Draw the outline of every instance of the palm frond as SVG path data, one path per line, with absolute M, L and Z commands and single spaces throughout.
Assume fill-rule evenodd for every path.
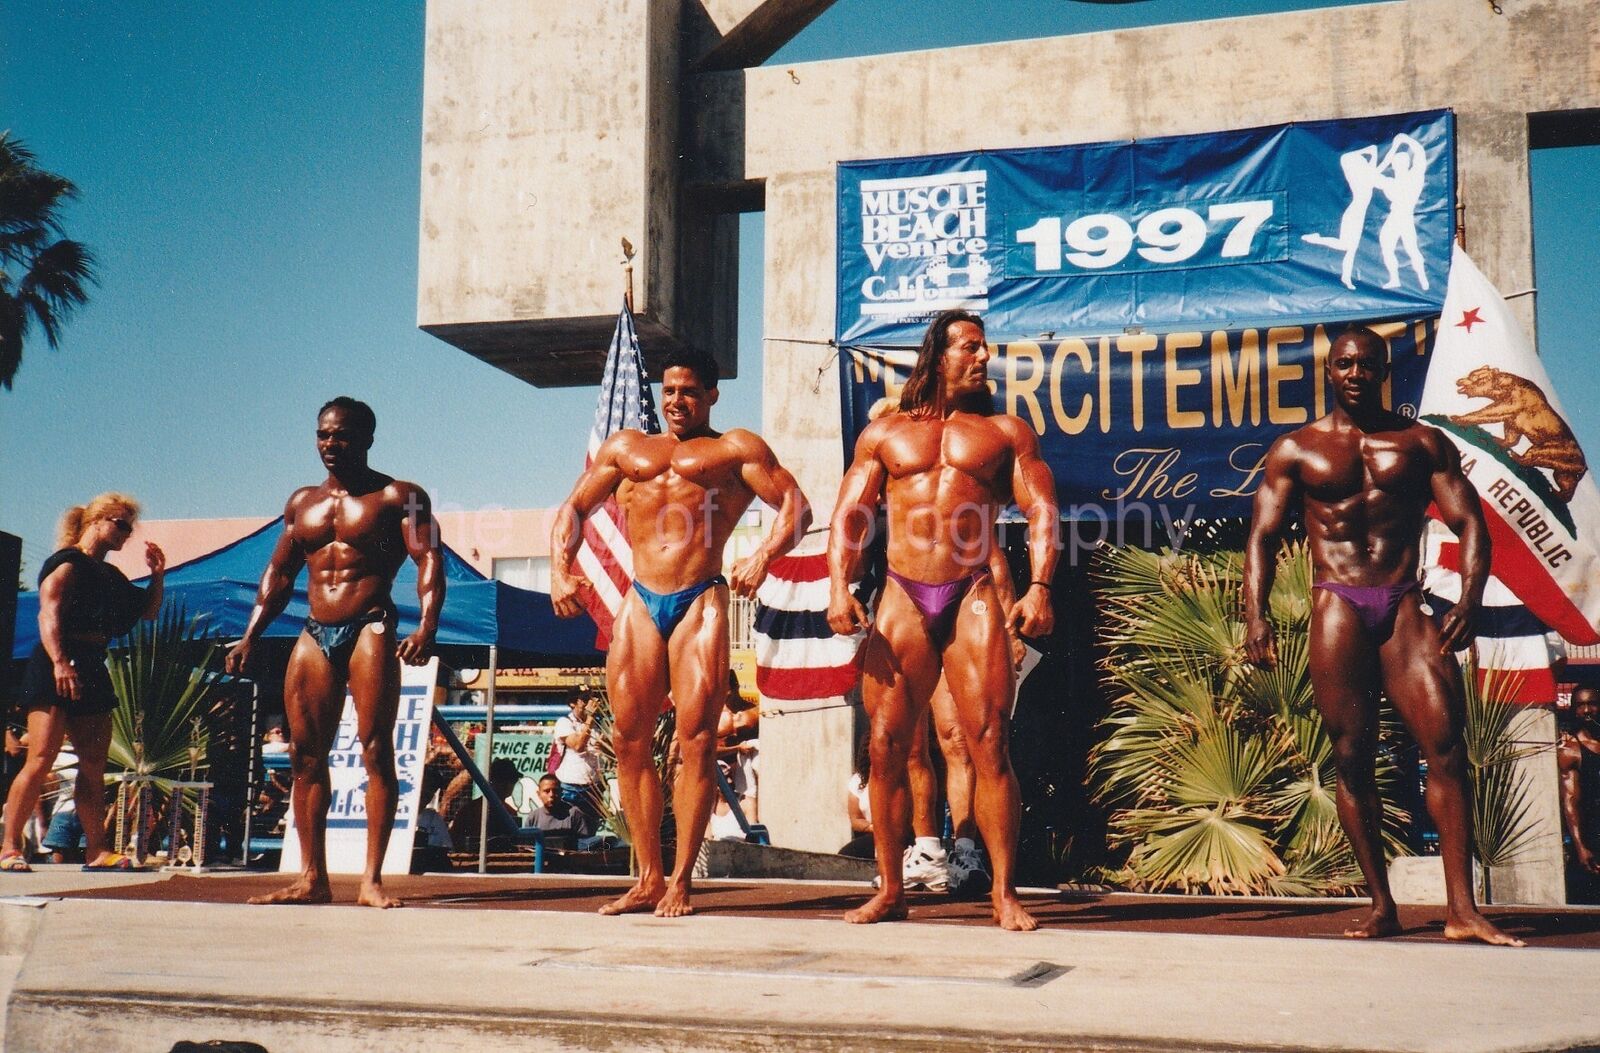
M 164 793 L 172 781 L 186 777 L 193 759 L 197 774 L 206 772 L 214 682 L 208 674 L 217 664 L 221 643 L 210 635 L 202 617 L 188 618 L 182 604 L 168 603 L 153 621 L 143 621 L 112 650 L 108 666 L 118 701 L 108 755 L 108 770 L 112 773 L 126 772 L 155 778 Z M 199 750 L 198 756 L 190 758 L 193 747 Z

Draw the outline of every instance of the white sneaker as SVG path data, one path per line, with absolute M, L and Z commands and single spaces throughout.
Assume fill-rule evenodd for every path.
M 948 865 L 948 889 L 951 896 L 957 898 L 978 898 L 988 893 L 992 885 L 992 876 L 988 870 L 982 850 L 975 846 L 970 848 L 958 843 L 950 853 Z
M 933 892 L 945 891 L 949 886 L 950 876 L 947 854 L 943 848 L 931 851 L 925 850 L 914 844 L 906 849 L 902 862 L 904 884 L 908 889 L 921 887 Z

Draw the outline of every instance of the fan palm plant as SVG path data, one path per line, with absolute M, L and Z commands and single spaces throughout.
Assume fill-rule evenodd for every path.
M 1331 743 L 1313 706 L 1307 659 L 1310 595 L 1310 564 L 1304 543 L 1295 543 L 1282 555 L 1268 614 L 1279 635 L 1279 662 L 1274 670 L 1259 670 L 1244 661 L 1241 600 L 1242 560 L 1236 551 L 1183 554 L 1126 549 L 1103 549 L 1096 571 L 1104 608 L 1100 639 L 1109 651 L 1102 665 L 1113 696 L 1104 738 L 1090 755 L 1095 797 L 1113 809 L 1107 823 L 1111 841 L 1129 852 L 1121 878 L 1137 888 L 1222 893 L 1332 894 L 1350 890 L 1362 881 L 1355 859 L 1337 825 Z M 1388 806 L 1383 827 L 1389 853 L 1401 852 L 1409 815 Z M 1398 773 L 1380 757 L 1379 786 L 1394 788 Z
M 94 282 L 92 253 L 81 243 L 62 237 L 61 206 L 78 194 L 71 181 L 40 168 L 32 151 L 8 133 L 0 133 L 0 387 L 10 390 L 21 362 L 25 337 L 35 327 L 52 349 L 58 346 L 64 318 L 87 300 L 87 287 Z
M 1481 685 L 1470 665 L 1465 676 L 1467 721 L 1466 741 L 1473 796 L 1473 842 L 1479 862 L 1486 868 L 1511 866 L 1532 846 L 1539 832 L 1528 779 L 1519 762 L 1539 751 L 1540 746 L 1519 744 L 1514 726 L 1522 707 L 1505 700 L 1519 693 L 1518 673 L 1488 670 Z
M 221 642 L 210 635 L 202 617 L 189 618 L 182 604 L 167 603 L 154 620 L 140 622 L 111 652 L 109 668 L 118 703 L 113 715 L 112 737 L 108 752 L 108 778 L 119 782 L 125 773 L 148 780 L 150 799 L 143 803 L 152 815 L 169 805 L 174 784 L 208 772 L 208 754 L 221 701 L 211 672 L 217 665 Z

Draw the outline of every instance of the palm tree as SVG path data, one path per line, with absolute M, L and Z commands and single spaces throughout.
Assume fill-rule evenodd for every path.
M 0 134 L 0 386 L 10 390 L 21 363 L 25 337 L 36 328 L 52 348 L 58 348 L 62 324 L 73 310 L 87 301 L 87 286 L 95 282 L 93 253 L 81 243 L 61 236 L 60 206 L 78 195 L 73 182 L 39 167 L 31 150 L 7 132 Z

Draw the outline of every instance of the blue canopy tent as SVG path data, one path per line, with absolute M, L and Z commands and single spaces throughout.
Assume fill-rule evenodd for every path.
M 596 627 L 587 616 L 569 620 L 556 617 L 548 594 L 519 588 L 485 577 L 445 545 L 444 566 L 447 587 L 436 642 L 445 653 L 498 646 L 502 656 L 567 665 L 600 664 L 604 655 L 595 649 Z M 257 585 L 281 531 L 281 517 L 225 547 L 168 569 L 165 596 L 182 602 L 190 615 L 204 615 L 212 632 L 227 639 L 242 637 L 256 595 Z M 309 612 L 306 588 L 308 573 L 302 570 L 286 609 L 263 633 L 266 639 L 292 639 L 298 635 Z M 407 559 L 396 575 L 392 595 L 399 612 L 399 633 L 411 633 L 418 623 L 415 564 Z M 38 592 L 23 592 L 18 597 L 13 658 L 27 658 L 38 640 Z
M 563 665 L 601 664 L 605 656 L 595 648 L 596 626 L 587 616 L 568 620 L 555 617 L 549 594 L 515 587 L 483 576 L 449 547 L 443 546 L 446 595 L 436 638 L 437 649 L 458 664 L 479 664 L 486 655 L 492 678 L 498 662 L 506 658 Z M 211 633 L 231 640 L 242 636 L 255 601 L 258 584 L 283 527 L 281 517 L 225 547 L 168 569 L 165 580 L 166 600 L 181 602 L 190 616 L 203 616 Z M 288 641 L 298 636 L 309 613 L 307 591 L 308 571 L 302 569 L 285 610 L 264 632 L 264 639 Z M 436 711 L 434 720 L 493 807 L 489 813 L 519 841 L 525 837 L 474 761 Z M 395 576 L 392 594 L 399 615 L 398 632 L 405 635 L 417 627 L 419 615 L 416 566 L 408 558 Z M 18 594 L 13 659 L 27 659 L 38 641 L 38 592 Z M 480 872 L 486 868 L 486 838 L 481 839 Z M 495 694 L 491 687 L 488 711 L 492 733 Z

